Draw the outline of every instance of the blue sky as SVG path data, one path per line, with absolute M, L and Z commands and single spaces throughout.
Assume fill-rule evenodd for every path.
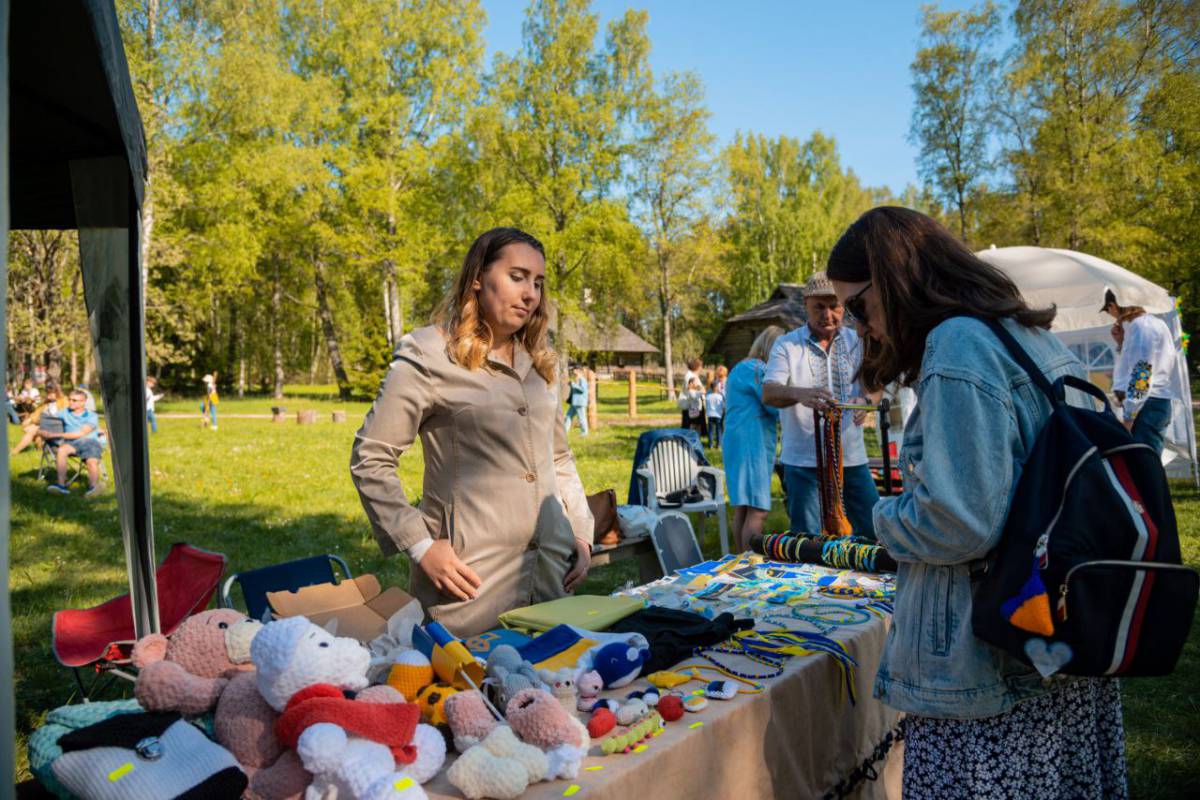
M 916 183 L 915 148 L 906 140 L 913 100 L 908 67 L 916 50 L 921 2 L 902 0 L 866 0 L 839 2 L 804 0 L 593 0 L 593 8 L 604 24 L 630 7 L 648 10 L 652 66 L 656 75 L 671 71 L 695 71 L 706 87 L 711 129 L 723 145 L 739 130 L 805 138 L 818 129 L 836 138 L 842 158 L 869 186 L 885 185 L 899 193 L 908 182 Z M 526 0 L 482 0 L 489 19 L 485 33 L 489 53 L 518 49 Z M 970 7 L 970 2 L 943 0 L 942 9 Z

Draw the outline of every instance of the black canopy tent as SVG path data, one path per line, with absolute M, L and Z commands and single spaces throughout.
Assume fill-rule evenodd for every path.
M 99 370 L 115 488 L 123 533 L 135 627 L 138 637 L 159 629 L 145 416 L 144 306 L 140 259 L 140 212 L 146 169 L 145 141 L 112 0 L 46 0 L 39 2 L 0 0 L 0 34 L 7 45 L 7 73 L 0 82 L 0 105 L 8 114 L 0 128 L 0 146 L 7 147 L 8 159 L 0 158 L 0 233 L 12 229 L 78 229 L 85 302 Z M 5 590 L 0 599 L 0 730 L 14 730 L 12 652 L 9 595 Z M 0 525 L 0 575 L 8 582 L 9 485 L 6 459 L 0 479 L 5 494 Z M 0 774 L 13 774 L 12 735 L 0 736 Z M 4 301 L 0 298 L 0 329 L 4 329 Z M 7 279 L 6 246 L 0 271 Z M 10 783 L 0 776 L 0 796 Z

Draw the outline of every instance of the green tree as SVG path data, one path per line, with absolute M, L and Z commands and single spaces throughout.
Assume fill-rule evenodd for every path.
M 656 299 L 660 318 L 668 397 L 675 400 L 672 322 L 679 309 L 680 293 L 701 291 L 708 268 L 718 263 L 701 229 L 706 229 L 706 196 L 712 183 L 713 169 L 709 159 L 714 138 L 707 128 L 708 112 L 703 103 L 703 88 L 694 74 L 670 74 L 664 80 L 660 91 L 652 93 L 639 109 L 639 134 L 630 183 L 637 217 L 648 240 L 653 267 L 652 292 Z
M 1001 28 L 1000 9 L 990 0 L 970 10 L 942 12 L 934 6 L 924 6 L 922 14 L 922 29 L 919 48 L 911 65 L 915 98 L 909 137 L 920 146 L 919 168 L 922 175 L 956 211 L 960 237 L 967 240 L 969 207 L 973 190 L 990 169 L 989 140 L 993 132 L 993 94 L 998 61 L 990 50 Z

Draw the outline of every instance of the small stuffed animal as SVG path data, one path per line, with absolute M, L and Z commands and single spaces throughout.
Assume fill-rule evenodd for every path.
M 547 692 L 535 689 L 527 689 L 519 692 L 511 699 L 506 709 L 506 718 L 521 740 L 545 750 L 549 761 L 548 778 L 575 778 L 589 742 L 587 730 Z
M 677 720 L 684 715 L 683 700 L 677 695 L 669 694 L 660 698 L 656 708 L 665 721 L 670 722 Z
M 387 674 L 385 682 L 397 690 L 410 702 L 414 701 L 420 689 L 434 682 L 435 678 L 433 667 L 429 659 L 418 650 L 408 649 L 397 653 L 394 661 Z
M 587 725 L 588 733 L 591 738 L 600 738 L 613 730 L 618 722 L 613 712 L 606 708 L 602 707 L 597 709 L 592 715 Z
M 498 723 L 486 705 L 480 692 L 474 690 L 458 692 L 444 700 L 444 713 L 451 730 L 455 749 L 462 753 L 480 742 L 492 732 Z
M 508 725 L 499 725 L 480 743 L 470 748 L 452 764 L 447 772 L 448 781 L 471 800 L 493 798 L 497 800 L 514 800 L 522 795 L 528 786 L 545 778 L 549 767 L 546 754 L 535 746 L 522 743 Z
M 648 656 L 648 650 L 642 649 L 621 643 L 612 643 L 602 647 L 596 652 L 593 663 L 593 669 L 598 672 L 606 688 L 621 688 L 636 679 Z
M 649 713 L 649 708 L 643 700 L 639 698 L 634 698 L 624 702 L 615 714 L 617 723 L 623 726 L 631 726 L 635 724 Z
M 433 683 L 424 687 L 417 693 L 414 701 L 420 708 L 423 721 L 434 726 L 446 724 L 445 701 L 460 691 L 447 683 Z
M 132 663 L 140 670 L 133 692 L 142 707 L 149 711 L 175 711 L 190 715 L 202 714 L 214 708 L 230 679 L 240 672 L 253 669 L 250 659 L 250 644 L 263 625 L 232 609 L 213 609 L 185 618 L 169 639 L 159 634 L 151 634 L 137 641 L 131 653 Z
M 499 645 L 488 655 L 486 671 L 488 676 L 497 687 L 499 706 L 504 709 L 514 695 L 525 689 L 545 689 L 546 687 L 531 664 L 523 659 L 515 648 L 510 645 Z
M 543 669 L 538 672 L 540 678 L 549 688 L 550 692 L 570 715 L 574 716 L 577 702 L 577 688 L 570 668 L 564 667 L 556 671 Z
M 581 674 L 576 681 L 579 696 L 576 708 L 580 711 L 590 711 L 604 684 L 599 673 L 592 669 Z
M 397 771 L 391 750 L 385 745 L 348 735 L 339 725 L 328 723 L 317 723 L 307 728 L 300 736 L 297 751 L 305 768 L 315 776 L 306 793 L 306 800 L 318 800 L 329 797 L 351 800 L 426 800 L 427 796 L 417 779 L 403 771 Z

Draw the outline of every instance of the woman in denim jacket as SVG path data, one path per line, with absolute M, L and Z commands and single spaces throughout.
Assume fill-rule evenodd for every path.
M 971 567 L 998 544 L 1021 467 L 1050 413 L 1049 403 L 983 322 L 968 316 L 1000 319 L 1052 382 L 1066 373 L 1084 378 L 1083 368 L 1048 329 L 1056 311 L 1028 308 L 1010 278 L 976 257 L 945 228 L 924 215 L 903 208 L 883 207 L 868 211 L 845 232 L 831 253 L 827 275 L 866 343 L 859 379 L 870 389 L 897 383 L 915 388 L 919 405 L 905 426 L 901 461 L 905 493 L 882 501 L 874 508 L 875 535 L 899 563 L 894 617 L 876 679 L 875 696 L 907 714 L 904 766 L 904 796 L 918 798 L 1107 798 L 1127 796 L 1120 697 L 1116 681 L 1108 679 L 1043 679 L 1031 668 L 974 637 L 971 627 L 972 598 Z

